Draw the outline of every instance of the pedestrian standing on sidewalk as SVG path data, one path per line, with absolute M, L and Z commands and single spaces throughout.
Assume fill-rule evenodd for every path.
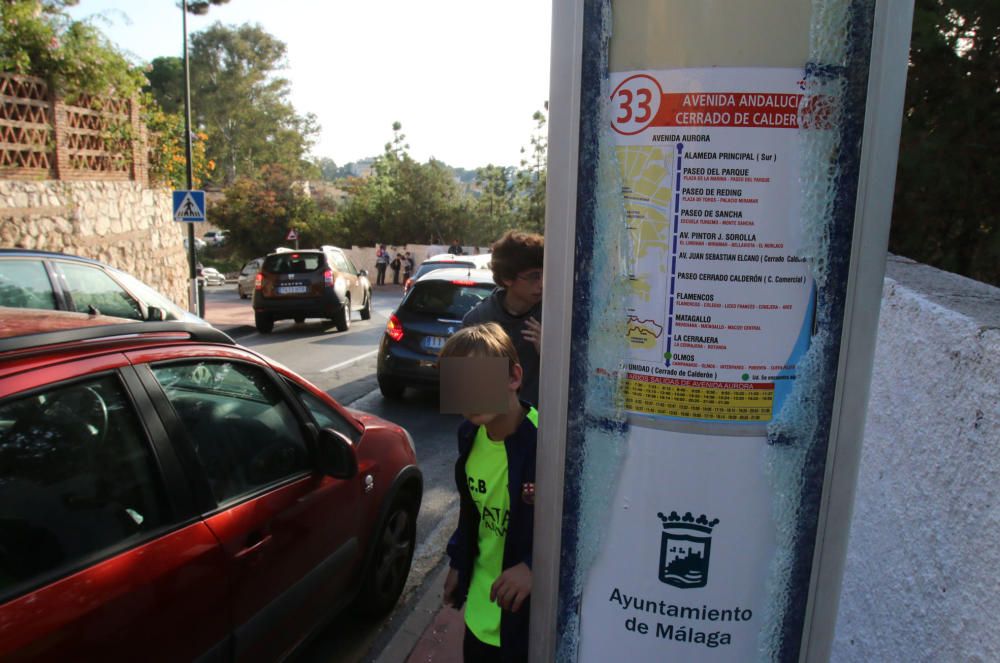
M 376 251 L 376 264 L 377 276 L 376 285 L 380 286 L 385 285 L 385 274 L 390 261 L 390 256 L 385 244 L 381 244 Z
M 393 274 L 393 285 L 400 285 L 399 276 L 402 262 L 402 258 L 399 252 L 396 252 L 390 264 Z
M 409 280 L 414 270 L 415 262 L 411 253 L 408 251 L 404 254 L 403 267 L 404 274 L 403 279 L 404 284 L 408 279 Z
M 533 508 L 538 411 L 517 396 L 523 374 L 513 342 L 497 323 L 488 323 L 461 329 L 448 340 L 440 353 L 442 369 L 442 402 L 456 399 L 470 409 L 458 430 L 458 460 L 454 471 L 460 499 L 459 523 L 447 547 L 451 567 L 444 586 L 444 603 L 458 609 L 465 603 L 463 657 L 466 663 L 523 663 L 527 662 L 532 574 L 531 565 L 534 513 Z M 458 385 L 448 384 L 446 375 L 461 374 Z M 475 382 L 478 389 L 470 389 L 467 380 Z

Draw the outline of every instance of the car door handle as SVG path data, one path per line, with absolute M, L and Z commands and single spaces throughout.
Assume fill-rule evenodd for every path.
M 255 542 L 243 548 L 243 549 L 236 553 L 235 558 L 240 559 L 252 554 L 260 550 L 268 544 L 269 544 L 272 539 L 272 535 L 268 534 L 261 537 L 259 535 L 248 537 L 248 542 L 254 538 L 259 538 Z

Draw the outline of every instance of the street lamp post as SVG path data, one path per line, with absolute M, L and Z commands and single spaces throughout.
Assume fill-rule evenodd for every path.
M 185 138 L 186 176 L 186 187 L 188 191 L 193 190 L 193 170 L 191 126 L 190 79 L 189 65 L 187 24 L 188 4 L 187 0 L 182 0 L 183 57 L 184 75 Z M 189 309 L 194 314 L 199 314 L 199 296 L 197 284 L 197 265 L 194 224 L 189 221 L 188 226 L 189 271 L 190 286 Z

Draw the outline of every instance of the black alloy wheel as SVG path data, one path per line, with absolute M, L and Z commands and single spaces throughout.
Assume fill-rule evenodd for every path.
M 335 326 L 338 332 L 345 332 L 350 328 L 351 310 L 351 303 L 349 295 L 345 297 L 345 298 L 343 307 L 341 309 L 333 320 Z
M 365 301 L 364 305 L 360 311 L 360 316 L 362 320 L 369 320 L 372 314 L 371 309 L 371 291 L 369 290 L 365 297 Z
M 405 585 L 411 565 L 415 545 L 416 531 L 416 516 L 414 506 L 404 498 L 398 498 L 391 507 L 384 525 L 373 542 L 376 547 L 358 599 L 358 608 L 361 612 L 373 616 L 385 614 L 394 607 Z
M 401 400 L 406 386 L 396 378 L 381 375 L 377 375 L 377 380 L 380 391 L 385 398 L 392 400 Z
M 255 325 L 258 331 L 263 334 L 268 334 L 272 332 L 274 324 L 274 320 L 271 315 L 263 313 L 255 313 Z

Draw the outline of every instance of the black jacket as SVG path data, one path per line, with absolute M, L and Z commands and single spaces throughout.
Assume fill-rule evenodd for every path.
M 503 304 L 506 289 L 496 288 L 490 296 L 479 303 L 464 316 L 462 323 L 464 327 L 487 322 L 495 322 L 501 325 L 511 339 L 517 352 L 523 371 L 523 378 L 519 397 L 537 407 L 539 395 L 539 378 L 540 356 L 532 343 L 524 339 L 522 332 L 529 317 L 534 317 L 540 324 L 542 320 L 541 303 L 519 316 L 513 316 L 504 309 Z
M 537 428 L 526 416 L 515 432 L 504 440 L 508 463 L 508 487 L 510 503 L 510 520 L 504 546 L 502 568 L 507 569 L 523 562 L 530 568 L 532 564 L 532 552 L 534 513 L 533 505 L 523 501 L 521 490 L 523 483 L 535 481 Z M 448 553 L 451 567 L 458 571 L 458 594 L 463 603 L 468 592 L 474 560 L 478 552 L 479 513 L 470 493 L 465 472 L 465 465 L 472 448 L 478 426 L 464 420 L 458 429 L 458 443 L 459 457 L 455 467 L 455 477 L 460 499 L 459 523 L 448 545 Z M 530 597 L 516 613 L 502 610 L 500 630 L 502 658 L 505 662 L 527 661 L 528 650 Z M 522 401 L 522 405 L 527 408 L 529 404 Z

